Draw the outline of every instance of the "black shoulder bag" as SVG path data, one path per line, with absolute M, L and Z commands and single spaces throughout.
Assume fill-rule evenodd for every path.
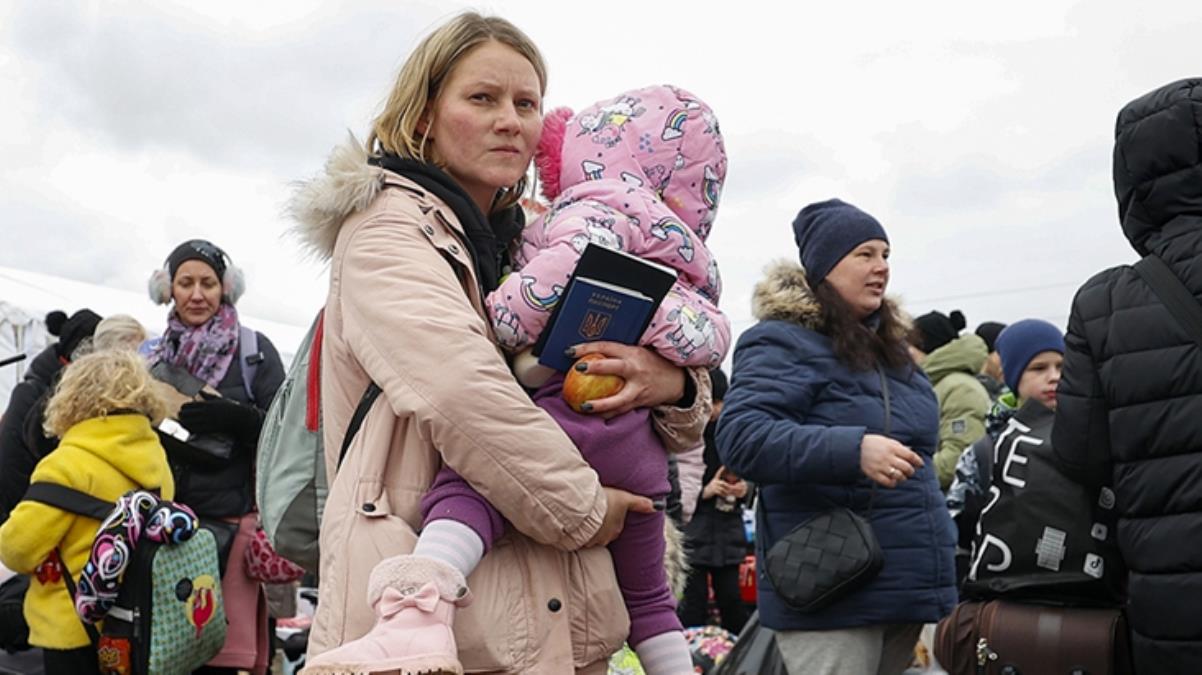
M 876 490 L 874 482 L 866 516 L 862 516 L 847 507 L 835 507 L 817 514 L 804 521 L 775 543 L 767 553 L 764 562 L 765 572 L 775 591 L 791 608 L 803 612 L 814 612 L 824 608 L 868 584 L 878 575 L 884 564 L 883 554 L 869 521 Z M 891 428 L 891 414 L 889 390 L 886 373 L 880 370 L 884 410 L 884 434 L 888 435 Z

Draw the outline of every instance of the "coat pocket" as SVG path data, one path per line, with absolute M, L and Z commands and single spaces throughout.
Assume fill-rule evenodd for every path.
M 454 629 L 460 660 L 466 672 L 513 671 L 518 660 L 517 651 L 529 648 L 532 634 L 528 601 L 532 593 L 526 582 L 530 562 L 518 555 L 516 547 L 505 537 L 497 542 L 468 579 L 468 583 L 473 593 L 473 601 L 468 607 L 457 610 Z
M 629 618 L 619 589 L 610 554 L 606 548 L 588 548 L 566 556 L 569 565 L 567 582 L 568 606 L 574 660 L 577 666 L 584 666 L 605 658 L 619 650 L 629 632 Z

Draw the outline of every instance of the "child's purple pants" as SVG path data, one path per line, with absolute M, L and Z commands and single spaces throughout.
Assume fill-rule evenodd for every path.
M 534 401 L 558 422 L 580 451 L 585 460 L 597 471 L 601 484 L 652 498 L 662 498 L 669 492 L 666 452 L 651 423 L 649 409 L 639 409 L 608 420 L 596 415 L 584 415 L 574 412 L 561 397 L 563 376 L 556 376 L 534 394 Z M 629 644 L 635 646 L 652 636 L 683 629 L 675 612 L 676 603 L 668 585 L 664 562 L 664 512 L 658 511 L 652 514 L 628 512 L 621 535 L 609 545 L 617 578 L 631 621 Z M 487 551 L 504 530 L 504 521 L 497 510 L 452 469 L 443 466 L 421 504 L 424 523 L 439 519 L 450 519 L 467 525 L 479 534 Z

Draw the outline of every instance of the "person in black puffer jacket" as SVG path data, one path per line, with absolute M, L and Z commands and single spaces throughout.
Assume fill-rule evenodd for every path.
M 1085 484 L 1112 485 L 1118 515 L 1117 540 L 1128 569 L 1128 611 L 1136 669 L 1139 673 L 1202 673 L 1202 624 L 1197 611 L 1202 602 L 1202 420 L 1202 350 L 1131 266 L 1123 265 L 1103 271 L 1084 284 L 1073 301 L 1052 443 L 1065 472 Z M 1169 84 L 1129 103 L 1118 114 L 1113 164 L 1115 188 L 1123 232 L 1139 255 L 1158 254 L 1197 299 L 1202 290 L 1202 77 Z

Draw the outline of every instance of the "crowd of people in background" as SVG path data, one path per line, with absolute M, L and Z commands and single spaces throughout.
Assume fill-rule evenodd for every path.
M 679 675 L 700 668 L 693 630 L 711 624 L 737 648 L 753 630 L 769 630 L 781 672 L 826 675 L 898 674 L 923 665 L 924 630 L 973 603 L 1000 600 L 1037 607 L 1106 609 L 1121 617 L 1112 672 L 1202 673 L 1202 625 L 1193 609 L 1202 596 L 1202 321 L 1191 308 L 1202 287 L 1202 79 L 1174 82 L 1134 100 L 1119 112 L 1113 166 L 1122 230 L 1144 263 L 1103 270 L 1078 291 L 1066 331 L 1035 316 L 968 327 L 964 313 L 899 306 L 889 295 L 892 246 L 886 222 L 839 198 L 803 205 L 791 222 L 797 257 L 769 266 L 751 298 L 756 322 L 731 346 L 717 259 L 707 246 L 728 166 L 717 116 L 701 98 L 672 85 L 631 89 L 576 111 L 543 111 L 547 66 L 530 38 L 504 20 L 465 12 L 429 34 L 405 62 L 364 144 L 353 138 L 333 152 L 323 173 L 300 185 L 290 208 L 304 243 L 331 265 L 320 352 L 320 411 L 329 489 L 322 514 L 316 610 L 307 634 L 306 673 L 603 673 L 624 644 L 647 675 Z M 55 483 L 113 502 L 135 489 L 187 506 L 217 543 L 228 637 L 199 673 L 265 672 L 272 666 L 274 617 L 291 617 L 292 602 L 274 603 L 247 550 L 264 551 L 254 489 L 256 449 L 266 412 L 285 379 L 285 365 L 269 337 L 241 323 L 236 305 L 247 283 L 226 251 L 200 237 L 173 248 L 148 282 L 151 301 L 167 307 L 165 325 L 145 327 L 126 315 L 102 317 L 87 309 L 45 317 L 56 341 L 33 358 L 0 419 L 0 562 L 16 574 L 0 591 L 24 599 L 20 617 L 0 609 L 4 648 L 38 647 L 47 673 L 101 673 L 96 650 L 61 579 L 80 578 L 100 522 L 25 497 L 31 483 Z M 540 366 L 533 352 L 586 244 L 615 248 L 672 269 L 677 279 L 636 345 L 586 341 L 569 350 L 575 372 L 623 379 L 620 390 L 574 408 L 564 400 L 565 375 Z M 813 543 L 817 521 L 865 546 L 828 565 Z M 532 161 L 549 207 L 536 216 L 521 209 Z M 1148 261 L 1162 265 L 1183 289 L 1170 295 L 1149 280 Z

